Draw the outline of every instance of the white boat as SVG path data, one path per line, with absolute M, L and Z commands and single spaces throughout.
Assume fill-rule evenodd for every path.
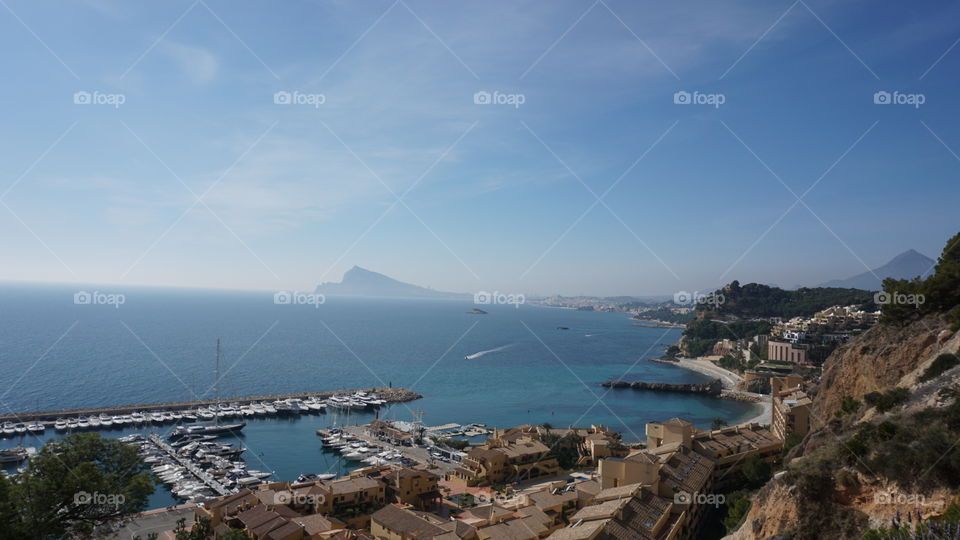
M 163 423 L 163 417 L 161 413 L 156 412 L 152 412 L 149 416 L 151 421 L 154 423 L 160 424 Z
M 27 426 L 28 433 L 37 434 L 42 434 L 45 430 L 45 425 L 38 423 L 33 423 Z
M 278 412 L 276 408 L 270 403 L 265 403 L 264 405 L 265 411 L 266 409 L 267 414 L 274 415 Z
M 67 426 L 68 430 L 74 430 L 79 428 L 79 420 L 75 418 L 71 418 L 67 420 Z
M 130 416 L 133 422 L 133 423 L 138 425 L 143 424 L 146 420 L 146 419 L 143 413 L 137 412 L 133 412 Z
M 108 416 L 104 413 L 99 416 L 99 423 L 103 428 L 110 427 L 113 425 L 112 417 Z M 91 425 L 93 425 L 94 417 L 91 417 Z
M 14 424 L 11 422 L 5 422 L 3 425 L 3 430 L 2 430 L 4 435 L 13 435 L 16 433 Z
M 55 423 L 54 427 L 56 431 L 65 431 L 68 429 L 68 425 L 66 420 L 62 418 L 58 418 Z
M 89 419 L 86 417 L 80 417 L 78 420 L 78 429 L 86 429 L 90 427 L 91 425 Z

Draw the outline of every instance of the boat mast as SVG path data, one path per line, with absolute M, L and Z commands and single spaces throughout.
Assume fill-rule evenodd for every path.
M 219 376 L 220 348 L 220 339 L 218 337 L 216 347 L 215 374 L 215 389 L 216 409 L 214 417 L 215 424 L 219 424 L 219 415 L 221 411 L 220 405 L 219 384 L 220 377 Z

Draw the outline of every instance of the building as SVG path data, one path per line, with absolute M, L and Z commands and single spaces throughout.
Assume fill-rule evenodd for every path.
M 767 355 L 768 361 L 798 364 L 803 365 L 807 365 L 807 350 L 806 346 L 788 342 L 768 340 L 768 350 Z
M 560 474 L 561 470 L 557 459 L 549 454 L 550 450 L 546 445 L 528 436 L 519 437 L 514 441 L 505 440 L 496 436 L 488 440 L 488 444 L 469 450 L 459 467 L 448 473 L 448 480 L 468 486 L 503 484 L 510 482 Z
M 774 435 L 783 441 L 791 433 L 803 437 L 809 432 L 812 401 L 803 390 L 803 379 L 795 374 L 787 377 L 776 377 L 771 379 L 772 398 L 771 429 Z
M 439 476 L 429 471 L 405 467 L 383 467 L 371 474 L 371 478 L 378 479 L 386 485 L 385 497 L 388 503 L 395 503 L 409 506 L 419 510 L 427 510 L 439 504 L 442 500 L 442 495 L 438 489 Z
M 632 484 L 600 491 L 589 504 L 576 513 L 571 519 L 571 525 L 553 532 L 548 538 L 552 540 L 592 540 L 596 539 L 669 540 L 688 537 L 683 535 L 682 525 L 685 515 L 685 509 L 671 500 L 658 496 L 651 490 L 639 484 Z
M 375 512 L 371 517 L 371 533 L 376 539 L 396 540 L 480 540 L 474 527 L 463 523 L 451 520 L 445 520 L 435 515 L 423 512 L 418 512 L 396 505 L 390 504 Z
M 649 423 L 646 427 L 648 451 L 653 452 L 664 446 L 668 451 L 677 445 L 691 449 L 698 454 L 709 458 L 715 462 L 713 474 L 718 479 L 728 477 L 728 472 L 732 472 L 748 457 L 755 456 L 772 463 L 780 458 L 783 442 L 768 429 L 757 424 L 739 425 L 711 431 L 696 430 L 691 423 L 675 418 L 663 423 Z

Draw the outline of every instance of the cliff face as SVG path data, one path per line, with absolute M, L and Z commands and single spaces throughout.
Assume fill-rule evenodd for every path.
M 912 499 L 900 504 L 891 504 L 891 494 L 912 493 L 908 487 L 903 489 L 881 477 L 867 477 L 849 468 L 834 472 L 823 468 L 824 457 L 814 455 L 819 450 L 826 450 L 858 429 L 858 423 L 875 418 L 876 410 L 863 405 L 854 417 L 846 416 L 843 421 L 833 420 L 843 398 L 848 396 L 862 403 L 865 393 L 884 392 L 898 386 L 910 389 L 911 398 L 901 411 L 943 406 L 936 396 L 939 388 L 960 383 L 960 367 L 926 383 L 918 383 L 919 376 L 941 353 L 956 353 L 960 347 L 960 332 L 951 332 L 944 316 L 931 316 L 904 326 L 877 326 L 838 349 L 827 360 L 813 399 L 812 431 L 789 453 L 789 469 L 801 474 L 780 473 L 753 497 L 751 507 L 741 527 L 727 538 L 738 540 L 777 538 L 859 537 L 867 527 L 888 526 L 894 514 L 920 511 L 925 518 L 942 512 L 955 498 L 954 491 L 938 488 L 924 494 L 925 499 L 919 506 Z M 820 533 L 810 535 L 806 530 L 815 527 Z
M 840 347 L 827 359 L 814 402 L 814 417 L 819 420 L 816 425 L 830 420 L 839 409 L 842 399 L 847 396 L 862 402 L 864 394 L 876 391 L 882 392 L 897 386 L 912 387 L 923 368 L 930 364 L 937 355 L 943 352 L 956 352 L 957 346 L 955 336 L 942 316 L 930 316 L 903 327 L 879 325 L 871 329 L 856 339 Z

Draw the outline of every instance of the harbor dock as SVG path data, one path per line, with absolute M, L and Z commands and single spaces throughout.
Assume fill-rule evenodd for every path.
M 312 398 L 325 400 L 332 397 L 349 395 L 358 392 L 375 393 L 388 403 L 399 403 L 419 399 L 424 396 L 403 388 L 381 387 L 379 388 L 370 388 L 297 393 L 214 399 L 161 403 L 122 405 L 118 406 L 65 410 L 25 412 L 0 415 L 0 423 L 7 422 L 38 423 L 50 426 L 59 418 L 72 417 L 82 417 L 105 414 L 109 416 L 122 415 L 138 412 L 146 413 L 157 412 L 183 412 L 202 407 L 206 407 L 220 403 L 244 406 L 259 402 L 271 402 L 292 399 L 303 399 Z

